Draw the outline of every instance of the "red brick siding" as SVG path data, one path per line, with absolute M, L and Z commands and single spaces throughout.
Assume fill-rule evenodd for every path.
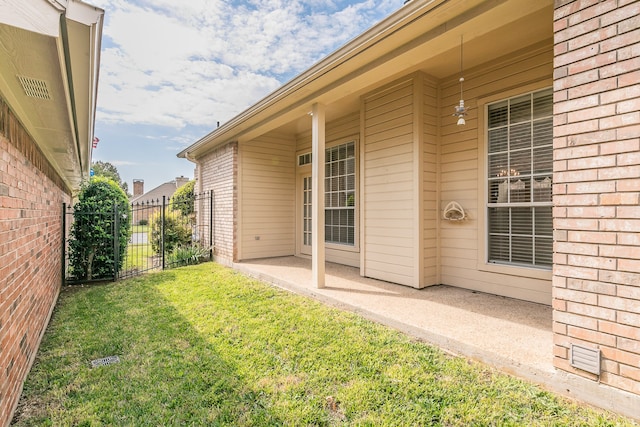
M 32 363 L 59 292 L 61 281 L 61 223 L 62 203 L 70 200 L 68 194 L 62 190 L 62 181 L 43 155 L 0 98 L 0 425 L 7 425 L 17 404 L 24 381 Z
M 555 120 L 554 143 L 554 225 L 555 229 L 553 294 L 555 347 L 554 362 L 556 367 L 590 378 L 594 376 L 571 367 L 568 360 L 570 344 L 574 343 L 600 349 L 603 356 L 601 382 L 640 395 L 640 207 L 640 28 L 640 1 L 606 0 L 557 1 L 554 15 L 555 42 L 554 77 Z
M 214 254 L 218 260 L 228 262 L 237 261 L 237 220 L 238 198 L 237 192 L 238 160 L 238 144 L 234 142 L 218 148 L 198 159 L 198 165 L 201 180 L 200 187 L 201 191 L 214 191 L 214 217 L 213 226 Z M 202 221 L 208 221 L 208 212 L 203 212 Z

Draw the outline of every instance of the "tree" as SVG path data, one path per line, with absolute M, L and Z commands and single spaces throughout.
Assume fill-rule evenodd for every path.
M 101 176 L 109 178 L 116 182 L 123 190 L 127 196 L 130 196 L 128 189 L 128 184 L 125 182 L 123 182 L 116 167 L 112 164 L 108 162 L 98 161 L 92 162 L 92 168 L 95 176 Z
M 190 217 L 194 214 L 194 206 L 195 196 L 194 194 L 195 180 L 191 180 L 184 185 L 178 188 L 172 196 L 170 200 L 170 204 L 173 211 L 179 211 L 183 216 Z
M 114 180 L 101 176 L 95 176 L 83 186 L 78 197 L 78 201 L 74 206 L 74 221 L 71 229 L 69 243 L 69 257 L 71 274 L 77 279 L 88 280 L 113 277 L 120 269 L 124 262 L 126 249 L 130 236 L 130 207 L 127 196 L 121 188 Z
M 151 245 L 154 253 L 161 256 L 163 248 L 165 253 L 170 253 L 175 249 L 179 247 L 189 247 L 192 243 L 192 232 L 188 218 L 178 214 L 170 212 L 167 208 L 163 217 L 161 210 L 156 212 L 150 219 L 151 233 Z

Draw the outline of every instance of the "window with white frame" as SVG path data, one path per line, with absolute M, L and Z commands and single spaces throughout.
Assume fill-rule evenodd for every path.
M 327 148 L 325 154 L 326 158 L 325 163 L 325 242 L 332 243 L 355 246 L 355 142 L 351 142 Z
M 553 145 L 552 89 L 545 89 L 487 105 L 488 177 L 488 197 L 487 208 L 488 242 L 487 261 L 491 263 L 550 268 L 552 264 L 552 179 Z

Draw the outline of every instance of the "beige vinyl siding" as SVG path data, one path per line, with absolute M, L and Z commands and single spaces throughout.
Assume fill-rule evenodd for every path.
M 439 284 L 438 232 L 439 222 L 438 208 L 439 191 L 438 162 L 438 87 L 437 82 L 425 77 L 423 88 L 423 117 L 424 121 L 423 134 L 423 162 L 424 234 L 423 238 L 424 246 L 424 286 Z
M 358 150 L 360 125 L 360 114 L 357 112 L 326 123 L 326 134 L 325 138 L 327 147 L 337 144 L 347 142 L 356 139 L 356 150 Z M 360 267 L 359 247 L 356 241 L 356 246 L 341 248 L 340 245 L 327 245 L 325 252 L 325 257 L 326 261 L 355 267 Z M 298 135 L 296 147 L 297 154 L 303 154 L 311 151 L 311 132 L 306 132 Z M 361 221 L 356 217 L 356 240 L 359 233 L 358 228 Z M 360 199 L 357 191 L 356 192 L 356 207 L 358 205 Z M 356 216 L 358 216 L 358 209 L 356 208 Z M 296 212 L 300 212 L 299 208 Z
M 417 172 L 414 165 L 414 79 L 408 79 L 363 98 L 363 122 L 362 175 L 364 192 L 361 198 L 364 207 L 364 275 L 374 278 L 411 286 L 418 286 L 414 270 L 419 261 L 416 257 L 415 244 L 415 209 L 414 196 Z
M 295 188 L 295 140 L 290 136 L 271 133 L 248 142 L 242 142 L 239 147 L 240 202 L 239 259 L 247 259 L 293 255 L 295 251 Z
M 460 97 L 459 92 L 458 74 L 442 81 L 441 118 L 440 176 L 441 184 L 440 207 L 453 200 L 460 203 L 469 215 L 467 220 L 458 222 L 440 221 L 441 283 L 547 304 L 551 302 L 551 280 L 536 278 L 541 276 L 541 272 L 507 267 L 503 275 L 487 268 L 481 256 L 487 239 L 484 221 L 485 198 L 484 189 L 486 178 L 484 174 L 485 155 L 483 126 L 479 127 L 479 109 L 478 100 L 491 96 L 498 97 L 507 92 L 525 92 L 532 86 L 544 87 L 551 84 L 552 74 L 552 42 L 543 45 L 535 46 L 510 57 L 495 61 L 465 72 L 464 91 L 465 103 L 471 108 L 465 126 L 457 126 L 455 117 L 451 116 Z

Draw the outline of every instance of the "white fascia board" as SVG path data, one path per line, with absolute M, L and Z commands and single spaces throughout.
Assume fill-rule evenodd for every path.
M 78 147 L 77 148 L 82 166 L 82 174 L 86 176 L 89 172 L 92 153 L 92 142 L 94 134 L 98 86 L 101 45 L 104 16 L 104 10 L 77 0 L 68 0 L 65 18 L 67 23 L 73 22 L 87 27 L 88 32 L 74 32 L 69 25 L 66 33 L 69 40 L 64 41 L 70 45 L 68 52 L 70 58 L 65 58 L 73 70 L 71 78 L 74 80 L 69 82 L 69 90 L 77 96 L 88 97 L 88 111 L 76 111 L 75 120 L 86 120 L 81 128 L 77 127 L 73 130 L 80 130 L 80 134 L 76 135 Z M 71 48 L 71 39 L 85 38 L 88 33 L 90 38 L 82 41 L 81 45 L 73 44 L 77 49 Z M 84 81 L 86 77 L 88 86 L 78 86 L 75 80 Z M 87 50 L 83 49 L 77 51 L 78 46 L 85 45 Z M 84 133 L 81 129 L 86 129 Z
M 57 44 L 60 68 L 66 95 L 66 108 L 73 139 L 73 146 L 69 148 L 74 154 L 79 169 L 76 173 L 81 177 L 88 178 L 92 151 L 91 146 L 94 130 L 100 56 L 104 11 L 77 0 L 69 0 L 64 3 L 66 8 L 64 22 L 58 22 L 66 28 L 56 40 Z M 89 38 L 78 45 L 70 43 L 70 39 L 79 37 L 84 38 L 87 33 L 83 32 L 79 33 L 74 31 L 66 24 L 72 21 L 87 27 Z M 78 105 L 73 103 L 78 96 L 88 97 L 88 105 L 89 111 L 77 111 Z M 83 74 L 88 78 L 89 86 L 77 85 L 75 77 Z M 86 132 L 80 131 L 79 120 L 87 120 L 82 127 Z M 79 180 L 75 185 L 70 185 L 74 191 L 78 189 Z M 77 46 L 86 45 L 87 50 L 83 49 L 77 50 Z
M 104 10 L 78 0 L 70 0 L 67 4 L 66 15 L 65 13 L 66 18 L 78 22 L 87 26 L 92 26 L 101 23 L 104 15 Z
M 58 37 L 60 33 L 60 26 L 59 24 L 60 16 L 64 11 L 59 5 L 48 2 L 44 0 L 0 0 L 0 23 L 27 30 L 33 32 L 54 37 Z

